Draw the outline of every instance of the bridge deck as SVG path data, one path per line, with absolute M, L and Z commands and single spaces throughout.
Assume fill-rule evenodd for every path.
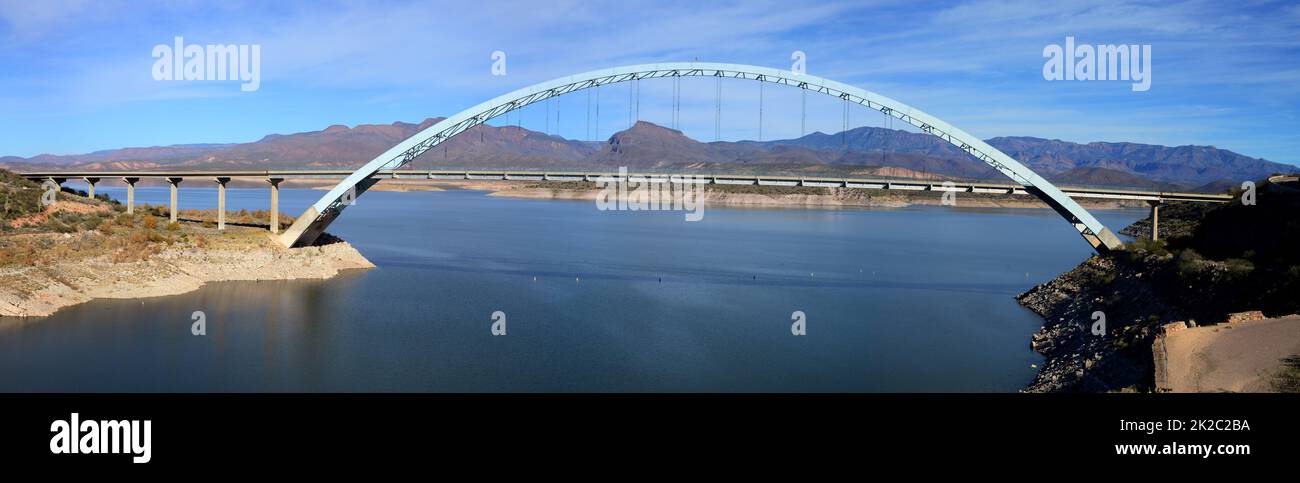
M 686 182 L 702 182 L 712 184 L 835 187 L 865 189 L 887 189 L 943 191 L 949 189 L 960 192 L 991 193 L 1031 195 L 1024 187 L 1016 184 L 963 181 L 951 181 L 952 188 L 945 187 L 943 181 L 877 178 L 832 178 L 695 173 L 628 173 L 600 172 L 441 170 L 379 170 L 373 178 L 507 180 L 556 181 L 597 180 L 620 180 L 625 175 L 629 181 L 666 180 L 675 177 Z M 60 180 L 89 178 L 97 180 L 111 178 L 272 178 L 283 179 L 342 178 L 355 172 L 348 169 L 320 169 L 314 170 L 148 171 L 60 171 L 19 173 L 23 177 L 34 180 L 53 179 Z M 1229 202 L 1232 195 L 1177 192 L 1148 191 L 1078 186 L 1059 186 L 1070 197 L 1154 201 Z

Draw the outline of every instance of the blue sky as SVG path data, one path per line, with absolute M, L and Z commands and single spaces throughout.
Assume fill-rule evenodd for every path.
M 67 154 L 122 147 L 208 142 L 248 142 L 267 134 L 317 130 L 333 124 L 411 122 L 451 113 L 516 88 L 576 72 L 627 64 L 698 59 L 789 68 L 792 51 L 806 51 L 808 72 L 876 91 L 926 111 L 981 137 L 1023 135 L 1076 141 L 1127 141 L 1174 145 L 1211 145 L 1280 162 L 1300 165 L 1300 4 L 1264 1 L 1112 2 L 976 1 L 968 2 L 866 1 L 840 2 L 743 1 L 739 2 L 612 1 L 344 2 L 54 1 L 0 0 L 0 155 Z M 152 79 L 152 48 L 178 36 L 196 44 L 259 44 L 262 52 L 260 90 L 242 93 L 237 82 L 162 82 Z M 1049 82 L 1042 78 L 1044 45 L 1063 44 L 1066 35 L 1088 44 L 1151 44 L 1153 84 L 1148 92 L 1132 92 L 1129 81 Z M 757 138 L 758 86 L 736 80 L 724 86 L 723 139 Z M 799 136 L 799 91 L 770 85 L 764 90 L 764 139 Z M 713 88 L 707 79 L 683 81 L 683 130 L 696 139 L 713 140 Z M 641 119 L 669 125 L 671 81 L 642 83 Z M 627 126 L 628 90 L 614 85 L 602 91 L 601 137 Z M 559 135 L 585 139 L 586 96 L 580 92 L 560 100 Z M 839 101 L 810 95 L 808 131 L 838 132 L 842 126 Z M 545 130 L 545 106 L 535 105 L 521 114 L 524 128 Z M 882 125 L 881 114 L 855 109 L 852 125 Z M 507 53 L 507 76 L 491 76 L 492 51 Z

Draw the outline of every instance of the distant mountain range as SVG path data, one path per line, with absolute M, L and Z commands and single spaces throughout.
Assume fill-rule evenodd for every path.
M 413 161 L 414 168 L 541 169 L 613 170 L 622 165 L 634 170 L 666 170 L 838 176 L 864 175 L 939 178 L 1001 178 L 1000 174 L 951 145 L 927 134 L 865 126 L 837 134 L 813 133 L 796 139 L 705 143 L 690 138 L 678 131 L 642 121 L 602 142 L 577 141 L 512 126 L 477 126 Z M 331 126 L 323 130 L 283 135 L 273 134 L 254 142 L 234 144 L 195 144 L 107 150 L 78 155 L 41 155 L 28 158 L 0 156 L 0 165 L 16 170 L 47 169 L 127 170 L 156 168 L 229 169 L 356 167 L 442 118 L 432 118 L 417 124 L 398 122 L 386 125 Z M 1207 146 L 1165 146 L 1129 143 L 1077 143 L 1028 137 L 997 137 L 986 141 L 1054 181 L 1065 184 L 1113 186 L 1168 190 L 1200 188 L 1214 192 L 1243 180 L 1263 178 L 1277 172 L 1295 172 L 1298 168 Z

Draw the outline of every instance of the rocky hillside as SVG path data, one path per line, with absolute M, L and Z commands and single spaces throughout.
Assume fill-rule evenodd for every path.
M 1094 167 L 1082 167 L 1072 169 L 1062 173 L 1046 175 L 1052 182 L 1064 185 L 1091 186 L 1105 186 L 1126 187 L 1152 191 L 1183 191 L 1187 189 L 1184 185 L 1152 181 L 1131 173 L 1104 168 Z
M 1152 389 L 1151 344 L 1163 324 L 1182 320 L 1197 326 L 1224 322 L 1230 313 L 1258 310 L 1271 317 L 1300 313 L 1300 216 L 1300 191 L 1293 182 L 1274 184 L 1263 182 L 1258 187 L 1256 205 L 1245 205 L 1239 201 L 1202 210 L 1177 211 L 1183 231 L 1157 243 L 1144 239 L 1129 245 L 1125 252 L 1091 258 L 1073 270 L 1019 296 L 1021 304 L 1044 317 L 1044 326 L 1033 338 L 1034 348 L 1048 358 L 1029 391 L 1115 391 L 1127 389 L 1148 390 Z M 1103 312 L 1107 325 L 1104 335 L 1092 334 L 1093 313 Z
M 40 202 L 41 190 L 38 184 L 24 179 L 9 171 L 0 170 L 0 221 L 7 221 L 41 212 L 43 208 Z

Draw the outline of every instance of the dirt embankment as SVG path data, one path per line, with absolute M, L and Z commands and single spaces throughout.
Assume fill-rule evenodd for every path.
M 207 282 L 241 280 L 323 279 L 332 277 L 343 270 L 374 267 L 356 250 L 344 241 L 317 247 L 284 249 L 263 232 L 233 234 L 239 243 L 226 243 L 222 240 L 213 240 L 204 248 L 183 244 L 166 247 L 142 260 L 122 261 L 109 254 L 50 261 L 32 266 L 0 266 L 0 316 L 47 316 L 64 307 L 100 298 L 138 298 L 180 294 L 198 289 Z M 98 235 L 91 233 L 50 235 L 56 244 L 94 243 Z M 261 231 L 255 228 L 236 228 L 240 230 Z
M 1183 321 L 1164 325 L 1164 335 L 1157 338 L 1153 346 L 1155 362 L 1155 385 L 1158 392 L 1250 392 L 1295 391 L 1294 369 L 1300 362 L 1296 356 L 1300 351 L 1300 316 L 1266 318 L 1260 311 L 1231 314 L 1228 322 L 1220 325 L 1189 328 Z
M 226 230 L 216 229 L 216 211 L 184 210 L 179 218 L 192 218 L 195 222 L 169 223 L 164 207 L 139 205 L 129 215 L 121 204 L 102 197 L 94 199 L 73 191 L 49 192 L 37 184 L 0 170 L 0 251 L 0 316 L 45 316 L 67 306 L 99 298 L 131 298 L 169 295 L 192 291 L 209 281 L 329 278 L 341 270 L 374 266 L 346 242 L 293 250 L 281 247 L 268 233 L 270 212 L 228 211 Z M 282 214 L 281 221 L 292 220 Z

